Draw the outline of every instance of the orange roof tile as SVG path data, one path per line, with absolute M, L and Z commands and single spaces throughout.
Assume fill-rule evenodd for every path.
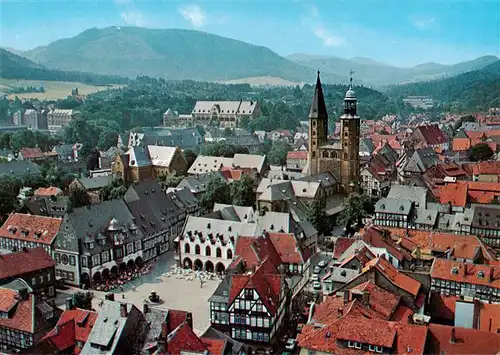
M 467 184 L 458 183 L 456 184 L 449 184 L 439 187 L 440 192 L 439 195 L 439 199 L 442 204 L 446 204 L 449 203 L 453 206 L 465 207 L 467 203 Z
M 281 259 L 282 263 L 291 264 L 298 264 L 300 265 L 306 262 L 310 254 L 303 254 L 302 251 L 297 242 L 295 235 L 291 233 L 269 233 L 268 235 L 272 242 L 278 254 Z
M 468 166 L 471 170 L 474 176 L 475 175 L 479 175 L 483 174 L 492 175 L 500 175 L 500 161 L 485 161 L 483 162 L 479 162 L 471 164 L 468 164 Z
M 24 158 L 25 159 L 31 159 L 40 158 L 44 156 L 44 155 L 41 149 L 37 147 L 33 148 L 26 148 L 26 147 L 20 149 L 20 152 Z
M 213 339 L 202 337 L 201 340 L 202 342 L 206 347 L 209 351 L 211 355 L 223 355 L 226 347 L 226 340 L 220 339 Z
M 38 188 L 34 193 L 35 196 L 57 196 L 62 194 L 63 193 L 61 189 L 57 187 L 49 187 L 47 188 Z
M 411 318 L 414 313 L 415 312 L 411 309 L 402 304 L 399 304 L 395 311 L 393 313 L 389 320 L 392 321 L 400 322 L 405 323 L 410 323 Z
M 458 262 L 449 260 L 435 258 L 431 270 L 431 277 L 434 278 L 478 285 L 487 285 L 494 288 L 500 288 L 500 267 L 487 265 L 482 265 Z M 457 269 L 456 273 L 452 272 Z
M 350 289 L 350 294 L 356 293 L 356 291 L 369 292 L 369 301 L 368 303 L 369 307 L 380 315 L 382 319 L 388 320 L 399 304 L 401 298 L 400 296 L 387 291 L 379 287 L 371 281 L 367 281 Z
M 34 333 L 34 317 L 33 312 L 34 296 L 29 293 L 27 300 L 19 300 L 18 292 L 13 292 L 10 289 L 0 288 L 0 301 L 2 305 L 0 308 L 5 308 L 13 304 L 17 304 L 17 306 L 11 317 L 7 318 L 0 317 L 0 326 L 2 327 L 14 329 L 30 333 Z
M 500 304 L 496 304 L 480 303 L 479 306 L 479 329 L 483 331 L 493 332 L 496 333 L 500 333 Z
M 287 154 L 287 159 L 294 159 L 307 160 L 308 158 L 308 152 L 306 151 L 289 151 Z
M 41 247 L 36 248 L 31 248 L 17 252 L 1 255 L 0 256 L 0 279 L 3 279 L 13 277 L 18 277 L 32 272 L 55 267 L 56 263 L 46 251 Z
M 471 142 L 470 138 L 453 138 L 452 146 L 452 150 L 455 151 L 467 151 L 471 146 Z
M 418 294 L 422 284 L 418 281 L 400 272 L 391 264 L 382 257 L 377 258 L 372 260 L 366 264 L 365 268 L 363 268 L 363 273 L 368 272 L 372 268 L 376 268 L 380 272 L 386 276 L 388 280 L 398 287 L 406 291 L 416 297 Z
M 6 289 L 2 288 L 1 290 L 0 288 L 0 311 L 3 312 L 8 312 L 17 304 L 18 300 L 16 299 L 17 291 L 10 289 Z
M 427 352 L 433 354 L 462 354 L 466 355 L 475 354 L 497 354 L 500 348 L 500 334 L 471 329 L 434 324 L 430 323 L 428 327 L 429 331 L 429 336 Z M 450 342 L 452 330 L 454 330 L 456 341 Z
M 0 229 L 0 237 L 35 242 L 46 244 L 51 244 L 59 231 L 62 222 L 61 218 L 46 217 L 42 216 L 16 213 L 12 213 L 7 219 Z

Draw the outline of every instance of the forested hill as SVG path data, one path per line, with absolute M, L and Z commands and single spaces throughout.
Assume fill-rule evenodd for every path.
M 100 75 L 91 73 L 75 72 L 77 71 L 68 72 L 56 70 L 51 70 L 47 69 L 43 66 L 32 61 L 12 53 L 0 47 L 0 78 L 9 79 L 43 80 L 58 81 L 78 82 L 95 85 L 118 84 L 128 83 L 128 79 L 120 77 L 108 75 Z
M 81 70 L 94 73 L 118 75 L 133 78 L 139 76 L 160 77 L 170 80 L 226 81 L 236 79 L 267 76 L 280 78 L 295 82 L 314 82 L 316 70 L 300 65 L 280 56 L 266 47 L 254 45 L 236 40 L 198 31 L 177 29 L 155 29 L 132 27 L 109 27 L 100 29 L 95 28 L 89 29 L 71 38 L 61 39 L 47 45 L 23 53 L 23 55 L 48 68 L 62 70 Z M 347 71 L 343 77 L 334 74 L 324 75 L 324 81 L 332 83 L 347 82 Z
M 500 107 L 500 60 L 481 69 L 465 73 L 452 77 L 437 80 L 394 86 L 389 89 L 388 95 L 396 100 L 400 100 L 406 96 L 419 95 L 423 95 L 430 96 L 444 105 L 450 105 L 458 107 L 462 110 L 475 111 L 482 111 L 492 107 Z

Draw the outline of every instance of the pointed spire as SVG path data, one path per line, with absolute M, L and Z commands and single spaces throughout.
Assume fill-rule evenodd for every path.
M 320 79 L 320 72 L 318 69 L 317 75 L 317 79 L 313 98 L 309 116 L 310 119 L 319 118 L 323 119 L 327 119 L 328 117 L 326 106 L 322 89 L 322 85 Z

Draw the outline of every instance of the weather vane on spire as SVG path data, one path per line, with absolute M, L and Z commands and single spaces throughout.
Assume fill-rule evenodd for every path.
M 352 88 L 352 84 L 354 71 L 352 69 L 349 71 L 350 77 L 350 85 Z

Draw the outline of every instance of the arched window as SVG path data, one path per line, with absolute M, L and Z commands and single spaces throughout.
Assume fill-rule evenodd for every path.
M 190 253 L 190 245 L 187 243 L 186 243 L 184 248 L 184 252 L 186 253 Z
M 200 255 L 201 254 L 201 250 L 199 245 L 197 245 L 199 244 L 195 245 L 195 253 L 196 255 Z
M 216 250 L 216 257 L 221 258 L 222 256 L 221 248 L 219 246 Z
M 232 256 L 232 251 L 233 250 L 229 249 L 227 251 L 227 259 L 232 259 L 233 255 Z
M 210 246 L 206 246 L 205 251 L 205 256 L 211 256 L 211 251 Z
M 323 158 L 328 158 L 328 151 L 323 151 Z

